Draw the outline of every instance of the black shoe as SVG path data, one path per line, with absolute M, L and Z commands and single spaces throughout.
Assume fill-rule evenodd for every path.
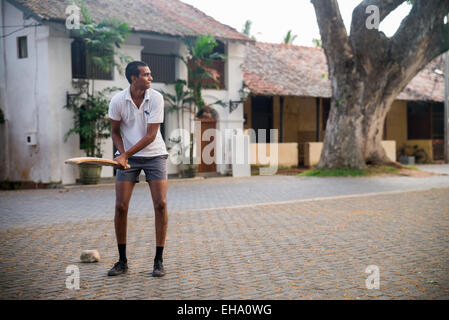
M 127 272 L 128 271 L 128 267 L 127 263 L 120 261 L 116 263 L 115 264 L 108 273 L 108 276 L 115 276 L 123 274 Z
M 154 263 L 154 268 L 152 274 L 153 277 L 162 277 L 166 274 L 161 260 L 156 260 L 155 258 Z

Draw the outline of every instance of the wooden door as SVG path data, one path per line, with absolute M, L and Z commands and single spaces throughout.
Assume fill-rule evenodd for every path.
M 201 122 L 201 137 L 203 137 L 203 134 L 206 130 L 211 129 L 216 129 L 216 120 L 214 119 L 199 119 Z M 198 172 L 202 173 L 211 172 L 216 172 L 216 160 L 211 164 L 207 164 L 203 163 L 203 160 L 201 156 L 201 161 L 201 162 L 198 167 Z M 211 152 L 210 153 L 213 158 L 215 158 L 216 154 L 215 155 L 216 142 L 212 136 L 209 141 L 201 141 L 201 155 L 203 154 L 203 151 L 206 146 L 210 144 L 214 145 L 213 151 Z

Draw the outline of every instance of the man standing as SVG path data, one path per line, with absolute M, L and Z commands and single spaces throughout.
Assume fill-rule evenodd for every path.
M 154 277 L 161 277 L 165 275 L 162 256 L 166 237 L 168 218 L 166 204 L 167 181 L 166 164 L 168 153 L 160 132 L 160 125 L 163 121 L 164 115 L 164 100 L 160 93 L 150 88 L 152 79 L 150 69 L 144 62 L 133 61 L 126 68 L 126 78 L 130 84 L 128 88 L 115 95 L 110 102 L 108 115 L 111 122 L 111 134 L 113 142 L 118 151 L 114 160 L 118 162 L 116 180 L 115 230 L 119 254 L 119 260 L 108 273 L 109 276 L 119 275 L 127 272 L 128 268 L 126 253 L 127 231 L 127 216 L 129 203 L 135 183 L 139 181 L 140 172 L 143 168 L 150 190 L 155 213 L 156 245 L 156 253 L 152 275 Z

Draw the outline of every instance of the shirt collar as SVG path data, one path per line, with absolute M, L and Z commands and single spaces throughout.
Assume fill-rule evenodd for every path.
M 132 101 L 132 99 L 130 91 L 130 86 L 128 86 L 128 88 L 126 90 L 126 94 L 125 99 L 131 101 Z M 150 98 L 150 88 L 145 91 L 144 101 L 145 100 L 149 100 Z

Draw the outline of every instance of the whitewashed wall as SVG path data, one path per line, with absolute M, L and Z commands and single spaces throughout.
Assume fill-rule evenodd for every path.
M 0 94 L 0 105 L 4 111 L 7 123 L 0 126 L 0 140 L 4 148 L 0 148 L 0 180 L 72 184 L 79 176 L 78 167 L 63 164 L 65 159 L 85 155 L 84 151 L 79 149 L 79 137 L 72 135 L 65 143 L 64 138 L 67 131 L 73 127 L 73 113 L 63 108 L 66 103 L 66 92 L 77 93 L 72 87 L 71 56 L 71 40 L 64 25 L 51 23 L 37 27 L 27 28 L 3 39 L 0 43 Z M 240 67 L 244 57 L 244 44 L 229 41 L 227 48 L 228 61 L 226 65 L 226 90 L 204 90 L 204 97 L 207 103 L 220 99 L 224 101 L 239 100 L 238 91 L 241 87 L 243 79 Z M 166 41 L 168 48 L 178 54 L 186 56 L 187 49 L 181 41 L 166 37 L 132 34 L 120 50 L 136 60 L 141 60 L 141 50 L 146 46 Z M 231 137 L 224 137 L 225 129 L 243 129 L 243 109 L 241 104 L 233 113 L 229 115 L 229 107 L 214 106 L 220 116 L 217 128 L 221 131 L 223 144 L 219 145 L 225 157 L 229 157 L 227 144 Z M 38 23 L 30 19 L 24 22 L 22 12 L 4 0 L 2 0 L 1 10 L 2 25 L 20 25 L 24 23 Z M 95 90 L 101 90 L 107 87 L 117 86 L 124 89 L 129 85 L 124 74 L 115 69 L 113 81 L 95 80 Z M 17 36 L 28 36 L 28 58 L 17 59 Z M 170 132 L 178 127 L 176 113 L 166 113 L 165 128 L 166 144 L 170 146 L 168 139 Z M 187 67 L 177 58 L 176 67 L 176 79 L 187 79 Z M 105 140 L 102 146 L 104 158 L 112 158 L 112 139 Z M 174 86 L 152 82 L 152 88 L 174 93 Z M 29 132 L 35 132 L 37 136 L 37 146 L 27 146 L 25 139 Z M 113 168 L 104 166 L 101 177 L 113 177 Z M 168 174 L 176 174 L 179 167 L 168 162 Z M 223 174 L 229 171 L 230 165 L 219 165 L 216 170 Z M 189 129 L 189 115 L 185 112 L 184 128 Z
M 8 174 L 9 168 L 9 163 L 6 150 L 10 149 L 8 148 L 8 124 L 7 120 L 4 124 L 0 124 L 0 181 L 6 180 Z M 2 37 L 0 40 L 0 108 L 3 112 L 6 118 L 6 80 L 5 49 L 5 45 L 4 43 L 6 39 Z M 4 8 L 6 4 L 4 0 L 0 1 L 0 25 L 4 25 Z M 1 28 L 0 33 L 2 36 L 7 33 L 5 28 Z
M 66 92 L 77 93 L 77 90 L 72 87 L 71 52 L 71 40 L 63 25 L 59 24 L 51 24 L 51 36 L 49 42 L 49 59 L 53 62 L 49 64 L 50 82 L 50 98 L 53 122 L 52 131 L 53 140 L 52 177 L 53 182 L 60 181 L 64 184 L 74 183 L 79 176 L 79 171 L 77 166 L 68 165 L 64 164 L 64 160 L 72 157 L 85 156 L 85 152 L 79 148 L 79 136 L 73 135 L 65 142 L 64 137 L 68 130 L 73 127 L 73 113 L 63 108 L 66 103 Z M 116 67 L 114 73 L 113 80 L 94 80 L 94 87 L 96 91 L 100 91 L 108 87 L 118 87 L 124 89 L 129 85 L 124 74 L 120 74 Z M 131 57 L 136 60 L 140 60 L 140 52 L 143 46 L 137 45 L 126 45 L 121 45 L 121 52 Z M 108 158 L 113 158 L 113 150 L 112 139 L 104 139 L 102 146 L 103 157 Z M 103 167 L 102 172 L 102 177 L 113 177 L 113 167 Z
M 4 75 L 5 87 L 5 114 L 8 124 L 8 143 L 5 150 L 8 164 L 4 176 L 5 180 L 16 181 L 31 181 L 47 183 L 51 181 L 51 134 L 48 129 L 51 125 L 50 120 L 48 58 L 48 44 L 49 30 L 48 26 L 39 26 L 24 29 L 4 38 L 4 61 L 6 68 Z M 22 12 L 7 2 L 2 0 L 3 12 L 3 25 L 14 25 L 33 24 L 38 22 L 32 19 L 24 20 Z M 18 59 L 17 50 L 17 40 L 18 36 L 27 36 L 28 48 L 28 58 Z M 26 135 L 31 132 L 36 133 L 38 142 L 37 146 L 26 146 Z

